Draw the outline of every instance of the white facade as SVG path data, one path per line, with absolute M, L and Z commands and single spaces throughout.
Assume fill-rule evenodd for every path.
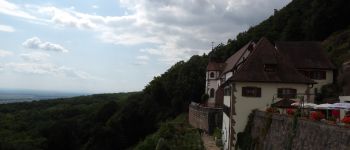
M 268 106 L 272 104 L 272 100 L 275 96 L 276 98 L 278 88 L 292 88 L 297 90 L 297 93 L 304 94 L 308 87 L 308 85 L 304 84 L 296 84 L 276 83 L 235 83 L 236 87 L 236 92 L 233 93 L 236 98 L 235 110 L 236 114 L 237 115 L 233 115 L 233 118 L 236 122 L 234 128 L 236 134 L 240 132 L 243 132 L 245 127 L 248 120 L 248 117 L 252 110 L 257 109 L 265 110 Z M 242 96 L 242 87 L 246 87 L 247 86 L 253 86 L 261 88 L 261 97 L 246 97 Z M 281 100 L 282 99 L 275 99 L 274 103 L 275 102 Z M 237 139 L 237 135 L 235 135 L 236 140 Z
M 275 102 L 281 100 L 276 98 L 277 96 L 277 92 L 278 88 L 291 88 L 296 89 L 298 94 L 304 94 L 307 89 L 309 85 L 303 84 L 299 84 L 277 83 L 268 83 L 246 82 L 237 82 L 231 85 L 235 86 L 236 91 L 232 93 L 236 98 L 235 100 L 236 102 L 234 106 L 235 114 L 237 115 L 231 115 L 235 122 L 234 129 L 235 133 L 243 132 L 247 122 L 249 114 L 255 109 L 259 109 L 264 110 L 272 103 L 273 98 L 275 98 Z M 223 123 L 222 127 L 223 127 L 222 133 L 223 133 L 224 150 L 228 150 L 229 139 L 224 139 L 229 137 L 226 133 L 229 133 L 229 125 L 230 127 L 229 117 L 224 112 L 223 117 Z M 242 96 L 242 87 L 256 87 L 261 88 L 261 97 L 248 97 Z M 224 105 L 230 108 L 231 102 L 231 96 L 224 96 Z M 235 139 L 237 139 L 237 135 L 234 135 Z M 236 143 L 232 143 L 231 145 Z

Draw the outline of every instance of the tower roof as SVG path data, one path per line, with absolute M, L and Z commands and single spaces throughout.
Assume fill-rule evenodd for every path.
M 207 66 L 207 71 L 220 71 L 221 72 L 225 66 L 225 63 L 220 63 L 212 61 L 210 61 Z

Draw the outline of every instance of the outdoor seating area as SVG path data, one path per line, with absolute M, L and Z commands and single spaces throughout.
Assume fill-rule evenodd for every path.
M 302 102 L 304 101 L 296 101 L 288 99 L 283 99 L 281 100 L 276 102 L 266 109 L 266 111 L 272 113 L 276 113 L 284 115 L 287 115 L 291 117 L 296 116 L 305 119 L 309 119 L 315 121 L 323 122 L 329 124 L 343 126 L 350 127 L 350 103 L 343 102 L 331 104 L 327 103 L 322 104 L 306 103 Z

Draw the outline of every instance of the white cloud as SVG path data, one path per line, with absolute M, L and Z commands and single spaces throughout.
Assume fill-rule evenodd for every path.
M 19 6 L 9 2 L 5 0 L 0 0 L 0 13 L 1 13 L 13 16 L 29 19 L 35 19 L 37 18 L 27 12 L 21 10 L 23 9 Z
M 49 54 L 41 52 L 33 52 L 31 53 L 24 53 L 20 54 L 21 58 L 25 60 L 25 61 L 34 62 L 42 62 L 48 60 L 48 59 L 50 56 Z
M 140 0 L 119 0 L 119 4 L 126 9 L 125 15 L 119 16 L 103 16 L 79 12 L 75 9 L 65 8 L 59 8 L 52 6 L 38 6 L 28 7 L 29 10 L 23 10 L 23 12 L 31 15 L 35 15 L 48 22 L 57 26 L 75 28 L 95 32 L 98 34 L 98 38 L 104 42 L 120 45 L 133 45 L 144 44 L 151 45 L 140 50 L 154 57 L 159 57 L 159 60 L 170 64 L 180 60 L 187 59 L 194 54 L 201 54 L 210 50 L 212 41 L 216 43 L 225 43 L 230 38 L 234 38 L 236 34 L 245 30 L 249 27 L 258 23 L 273 13 L 273 9 L 280 9 L 292 0 L 193 0 L 189 1 L 185 0 L 164 0 L 160 1 Z M 7 6 L 13 5 L 14 9 L 18 11 L 18 6 L 3 0 L 1 2 L 6 2 Z
M 88 73 L 71 68 L 63 66 L 60 66 L 48 63 L 6 63 L 4 64 L 0 64 L 1 71 L 11 71 L 20 73 L 24 73 L 42 75 L 49 75 L 59 77 L 63 77 L 76 78 L 88 80 L 91 79 L 95 80 L 100 79 L 93 76 Z
M 15 32 L 15 29 L 11 26 L 5 25 L 1 25 L 0 23 L 0 31 L 5 32 Z
M 13 52 L 5 50 L 1 50 L 0 48 L 0 57 L 4 57 L 13 55 Z
M 46 42 L 42 41 L 37 37 L 33 37 L 31 38 L 30 38 L 23 42 L 22 45 L 27 48 L 34 49 L 44 50 L 49 51 L 64 52 L 68 52 L 68 50 L 62 46 L 61 45 L 49 42 Z

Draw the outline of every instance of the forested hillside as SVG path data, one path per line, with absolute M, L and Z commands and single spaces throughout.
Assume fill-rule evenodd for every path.
M 239 33 L 234 40 L 229 39 L 226 45 L 222 44 L 217 46 L 214 52 L 210 53 L 212 56 L 220 60 L 224 60 L 245 44 L 251 40 L 256 41 L 263 36 L 267 37 L 269 40 L 274 41 L 323 41 L 334 32 L 341 31 L 349 27 L 350 23 L 349 17 L 350 11 L 350 1 L 344 0 L 335 0 L 337 1 L 327 0 L 322 1 L 316 0 L 293 0 L 293 1 L 280 10 L 275 10 L 274 14 L 259 24 L 251 28 L 244 32 Z
M 275 14 L 259 24 L 240 34 L 234 39 L 229 39 L 227 43 L 218 45 L 209 55 L 193 56 L 186 62 L 182 61 L 177 63 L 159 77 L 155 77 L 140 93 L 135 93 L 118 102 L 117 98 L 108 99 L 108 95 L 100 95 L 93 98 L 85 97 L 70 101 L 53 101 L 18 104 L 0 105 L 0 149 L 63 149 L 67 150 L 74 149 L 82 149 L 86 150 L 99 149 L 110 150 L 131 148 L 141 141 L 148 135 L 156 131 L 159 127 L 161 122 L 187 111 L 190 101 L 200 101 L 205 85 L 205 71 L 209 56 L 213 59 L 223 61 L 250 40 L 256 40 L 263 36 L 268 37 L 271 41 L 280 40 L 311 40 L 322 41 L 335 32 L 339 33 L 349 27 L 350 1 L 346 0 L 294 0 L 284 8 L 275 12 Z M 346 40 L 334 40 L 330 38 L 327 46 L 332 60 L 339 64 L 344 61 L 343 54 L 348 53 L 349 49 L 341 49 Z M 332 46 L 334 42 L 338 45 Z

